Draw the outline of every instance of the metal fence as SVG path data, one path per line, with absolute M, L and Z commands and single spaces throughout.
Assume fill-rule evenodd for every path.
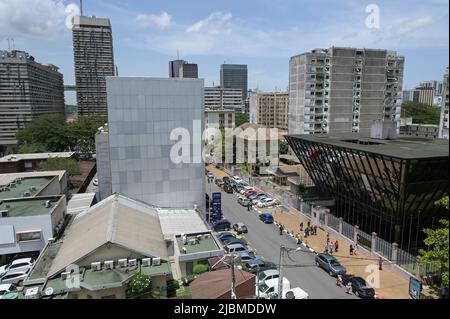
M 379 254 L 386 258 L 390 260 L 392 256 L 392 244 L 380 238 L 377 238 L 376 243 L 375 251 Z
M 396 264 L 398 265 L 407 271 L 413 274 L 414 274 L 416 269 L 417 263 L 417 257 L 406 252 L 400 249 L 398 249 L 397 254 L 397 260 Z
M 339 230 L 340 219 L 335 216 L 331 214 L 328 214 L 328 226 L 332 228 L 336 231 L 340 231 Z
M 343 222 L 342 225 L 342 234 L 346 237 L 352 240 L 353 242 L 354 238 L 354 235 L 355 227 L 352 225 L 345 222 Z
M 372 240 L 372 235 L 366 234 L 366 233 L 359 230 L 358 229 L 357 237 L 357 241 L 359 245 L 369 250 L 369 251 L 371 250 Z

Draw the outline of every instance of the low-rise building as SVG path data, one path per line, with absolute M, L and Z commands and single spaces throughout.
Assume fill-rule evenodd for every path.
M 0 159 L 0 173 L 8 173 L 31 172 L 39 170 L 41 163 L 49 159 L 54 158 L 75 158 L 75 152 L 60 152 L 58 153 L 47 153 L 25 154 L 13 154 L 5 156 Z
M 243 94 L 241 89 L 232 88 L 212 87 L 204 87 L 204 101 L 206 109 L 227 109 L 239 111 L 242 111 L 243 105 Z
M 233 129 L 235 128 L 235 111 L 228 109 L 205 109 L 205 122 L 206 140 L 208 141 L 211 136 L 215 134 L 216 130 Z
M 430 124 L 414 124 L 411 118 L 402 118 L 400 125 L 400 135 L 404 135 L 420 137 L 431 138 L 437 138 L 439 134 L 439 126 Z

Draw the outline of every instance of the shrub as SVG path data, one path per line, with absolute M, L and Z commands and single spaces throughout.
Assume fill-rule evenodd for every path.
M 201 264 L 199 264 L 195 266 L 193 270 L 194 274 L 199 275 L 209 270 L 209 266 L 207 265 Z

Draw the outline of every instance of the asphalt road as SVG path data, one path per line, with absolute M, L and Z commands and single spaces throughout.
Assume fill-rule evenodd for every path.
M 267 225 L 260 221 L 256 211 L 247 212 L 247 209 L 238 204 L 236 195 L 222 192 L 222 209 L 225 219 L 229 220 L 231 224 L 241 222 L 248 226 L 249 232 L 244 235 L 251 248 L 256 249 L 258 255 L 264 258 L 264 260 L 273 262 L 278 264 L 281 244 L 294 249 L 298 247 L 292 238 L 287 235 L 280 236 L 278 228 L 274 225 Z M 315 255 L 302 246 L 302 252 L 294 252 L 290 254 L 291 259 L 285 256 L 283 263 L 283 276 L 289 279 L 292 288 L 296 287 L 300 287 L 309 294 L 311 299 L 354 299 L 358 297 L 347 294 L 344 288 L 339 288 L 336 284 L 336 279 L 330 276 L 322 269 L 316 266 L 314 261 Z M 211 188 L 213 193 L 221 190 L 213 183 Z M 210 185 L 206 182 L 206 189 L 209 194 Z

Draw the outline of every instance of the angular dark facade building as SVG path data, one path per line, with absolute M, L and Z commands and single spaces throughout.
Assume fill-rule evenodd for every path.
M 358 226 L 363 231 L 370 234 L 374 231 L 381 238 L 391 242 L 396 242 L 404 250 L 415 251 L 420 247 L 424 236 L 423 229 L 438 226 L 438 221 L 443 218 L 448 218 L 448 212 L 435 206 L 435 202 L 448 194 L 449 170 L 449 141 L 420 138 L 402 137 L 391 140 L 382 140 L 364 137 L 358 134 L 342 134 L 329 135 L 301 135 L 285 136 L 288 142 L 320 192 L 335 198 L 335 206 L 331 208 L 331 212 L 338 217 L 342 217 L 345 222 Z

